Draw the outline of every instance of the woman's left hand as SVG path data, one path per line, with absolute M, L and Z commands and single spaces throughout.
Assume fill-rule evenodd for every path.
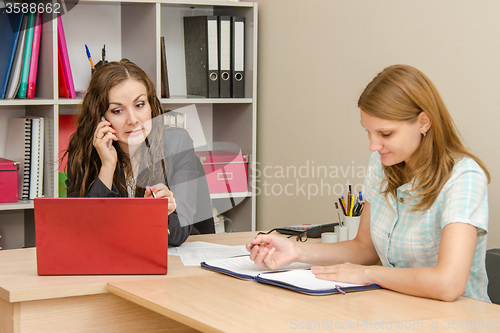
M 349 283 L 356 284 L 368 284 L 373 282 L 366 274 L 367 266 L 347 263 L 328 266 L 315 266 L 311 268 L 311 272 L 319 279 L 326 280 L 331 280 L 339 282 Z
M 146 198 L 153 197 L 152 192 L 155 194 L 156 198 L 167 198 L 168 200 L 168 215 L 169 215 L 176 210 L 176 202 L 172 191 L 170 191 L 168 187 L 164 184 L 160 183 L 153 186 L 146 186 L 146 190 L 144 196 Z

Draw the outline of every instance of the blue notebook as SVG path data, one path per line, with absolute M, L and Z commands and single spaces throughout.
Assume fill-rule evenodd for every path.
M 0 46 L 1 44 L 0 53 L 0 98 L 4 99 L 9 80 L 10 74 L 16 51 L 20 32 L 23 15 L 22 12 L 17 14 L 13 13 L 7 13 L 12 9 L 6 8 L 0 8 Z
M 16 51 L 14 59 L 12 66 L 8 84 L 5 96 L 6 99 L 13 99 L 16 95 L 20 85 L 21 75 L 25 45 L 25 41 L 27 26 L 27 22 L 28 16 L 24 15 L 23 19 L 20 33 L 18 39 Z

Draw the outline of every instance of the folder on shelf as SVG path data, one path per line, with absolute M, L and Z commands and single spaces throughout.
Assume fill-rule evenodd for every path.
M 245 75 L 244 71 L 245 65 L 245 17 L 232 17 L 232 88 L 232 98 L 243 98 L 244 96 L 245 84 L 244 86 L 245 79 Z
M 184 17 L 184 32 L 185 52 L 186 78 L 187 94 L 212 98 L 219 98 L 219 78 L 218 37 L 218 20 L 217 16 L 193 16 L 191 17 Z
M 16 97 L 19 98 L 27 98 L 27 89 L 30 64 L 32 50 L 33 36 L 34 27 L 35 19 L 35 13 L 28 13 L 28 18 L 25 42 L 25 48 L 23 56 L 23 60 L 22 69 L 19 88 Z
M 72 134 L 76 131 L 77 127 L 77 115 L 59 115 L 59 129 L 58 142 L 59 146 L 58 159 L 60 161 L 59 168 L 59 197 L 66 197 L 67 195 L 65 180 L 67 178 L 66 175 L 65 170 L 67 163 L 67 155 L 63 158 L 64 154 L 68 147 L 69 141 Z
M 31 157 L 29 197 L 30 201 L 36 197 L 40 197 L 43 196 L 43 181 L 44 159 L 44 117 L 32 117 L 31 138 Z
M 18 91 L 21 77 L 24 50 L 26 33 L 27 21 L 27 17 L 28 16 L 24 15 L 22 24 L 17 45 L 14 59 L 11 70 L 9 81 L 7 87 L 5 98 L 9 99 L 13 99 Z
M 219 44 L 220 66 L 220 98 L 231 98 L 231 16 L 221 16 L 219 22 Z
M 58 49 L 58 86 L 59 98 L 69 98 L 69 95 L 63 69 L 61 57 L 61 54 Z
M 69 58 L 64 30 L 62 20 L 60 15 L 58 14 L 57 18 L 58 34 L 58 52 L 60 53 L 63 70 L 64 75 L 67 87 L 68 93 L 69 98 L 75 98 L 76 96 L 72 74 Z
M 2 8 L 0 11 L 0 85 L 0 98 L 4 99 L 5 97 L 8 83 L 17 48 L 23 16 L 22 12 L 18 14 L 12 13 L 8 13 L 8 8 Z
M 36 13 L 35 18 L 35 22 L 33 34 L 32 50 L 31 55 L 30 66 L 28 78 L 28 83 L 26 95 L 27 98 L 32 99 L 34 98 L 35 94 L 36 83 L 38 66 L 39 52 L 41 36 L 42 22 L 42 13 Z
M 5 152 L 6 158 L 20 162 L 19 188 L 19 192 L 21 199 L 31 199 L 42 196 L 43 192 L 44 147 L 44 117 L 35 117 L 27 116 L 20 118 L 10 118 L 9 123 L 6 150 Z
M 161 40 L 161 97 L 164 98 L 170 98 L 170 97 L 169 85 L 168 80 L 167 61 L 166 56 L 165 39 L 162 35 Z

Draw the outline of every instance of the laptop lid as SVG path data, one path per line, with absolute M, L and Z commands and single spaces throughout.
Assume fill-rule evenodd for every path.
M 34 205 L 37 261 L 38 275 L 53 275 L 163 274 L 167 274 L 168 228 L 168 200 L 164 198 L 153 199 L 149 198 L 34 198 Z

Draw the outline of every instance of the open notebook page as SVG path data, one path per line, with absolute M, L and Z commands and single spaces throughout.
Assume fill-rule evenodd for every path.
M 242 256 L 225 259 L 213 260 L 208 260 L 204 263 L 212 267 L 223 269 L 240 275 L 246 275 L 256 277 L 258 274 L 268 272 L 273 272 L 273 270 L 264 267 L 258 266 L 247 256 Z M 289 270 L 294 269 L 306 269 L 311 267 L 311 264 L 293 263 L 292 264 L 278 269 L 277 271 Z
M 271 273 L 265 273 L 259 274 L 259 277 L 268 280 L 288 284 L 299 288 L 311 290 L 329 290 L 337 288 L 335 287 L 343 288 L 356 287 L 361 285 L 345 283 L 334 281 L 330 281 L 317 279 L 313 273 L 309 270 L 291 270 L 291 271 Z

